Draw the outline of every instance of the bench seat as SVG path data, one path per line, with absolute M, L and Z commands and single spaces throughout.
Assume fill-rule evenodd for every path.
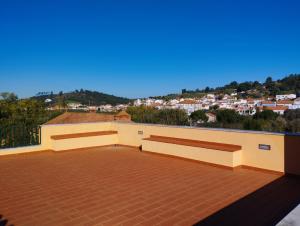
M 75 138 L 85 137 L 98 136 L 109 135 L 116 134 L 119 132 L 115 131 L 97 131 L 95 132 L 76 133 L 70 134 L 55 135 L 51 136 L 51 139 L 55 140 L 59 140 Z
M 150 135 L 151 137 L 142 139 L 142 149 L 147 152 L 179 157 L 182 158 L 194 160 L 215 165 L 223 166 L 227 167 L 232 168 L 242 165 L 242 147 L 239 145 L 228 144 L 196 140 L 180 138 L 161 136 L 154 135 Z
M 60 151 L 84 148 L 92 147 L 96 147 L 117 144 L 118 142 L 118 131 L 108 130 L 106 131 L 99 131 L 80 133 L 67 134 L 55 135 L 50 136 L 51 140 L 51 148 L 55 151 Z
M 228 144 L 213 142 L 204 141 L 188 139 L 179 138 L 169 137 L 164 136 L 150 135 L 150 137 L 148 138 L 144 138 L 144 140 L 154 141 L 158 142 L 169 143 L 174 144 L 187 146 L 198 147 L 209 149 L 232 152 L 241 150 L 243 148 L 242 147 L 238 145 Z

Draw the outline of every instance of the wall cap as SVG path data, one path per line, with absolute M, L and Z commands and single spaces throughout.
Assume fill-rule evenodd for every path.
M 173 128 L 192 129 L 202 130 L 221 131 L 230 132 L 243 133 L 258 134 L 273 135 L 282 136 L 287 135 L 291 135 L 283 132 L 272 132 L 262 131 L 244 130 L 235 129 L 219 128 L 212 128 L 204 127 L 186 126 L 167 125 L 157 124 L 143 123 L 125 122 L 111 122 L 118 124 L 118 123 L 123 124 L 141 125 L 145 126 L 149 126 L 166 127 Z M 300 137 L 300 133 L 295 135 L 299 135 Z

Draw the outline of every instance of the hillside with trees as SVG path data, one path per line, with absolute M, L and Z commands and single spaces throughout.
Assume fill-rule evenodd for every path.
M 56 103 L 61 105 L 65 105 L 70 102 L 76 102 L 80 103 L 84 105 L 100 105 L 109 104 L 113 105 L 122 104 L 126 104 L 130 102 L 130 99 L 107 94 L 95 91 L 86 90 L 80 89 L 82 90 L 76 90 L 72 92 L 63 93 L 62 91 L 57 94 L 53 94 L 53 92 L 40 95 L 31 98 L 34 99 L 44 101 L 47 99 L 51 99 L 52 100 L 51 104 Z
M 237 81 L 233 81 L 223 86 L 215 88 L 207 87 L 203 89 L 199 89 L 192 90 L 182 89 L 180 94 L 170 94 L 163 96 L 154 96 L 153 98 L 159 99 L 168 100 L 176 98 L 200 98 L 208 93 L 212 93 L 221 95 L 226 94 L 230 94 L 234 92 L 237 92 L 239 98 L 256 98 L 267 97 L 272 96 L 273 97 L 280 94 L 284 94 L 293 93 L 298 95 L 296 96 L 300 96 L 300 74 L 291 74 L 281 79 L 273 80 L 272 77 L 267 77 L 265 82 L 261 83 L 258 81 L 247 81 L 239 83 Z
M 281 94 L 294 93 L 300 96 L 300 74 L 292 74 L 283 78 L 284 79 L 273 80 L 272 77 L 267 77 L 264 83 L 261 83 L 257 81 L 248 81 L 240 83 L 234 81 L 228 84 L 221 87 L 212 88 L 208 87 L 204 89 L 189 90 L 183 89 L 181 95 L 191 97 L 196 97 L 202 94 L 210 93 L 225 94 L 229 94 L 233 92 L 237 92 L 239 96 L 244 98 L 249 97 L 257 98 L 264 97 L 273 96 Z

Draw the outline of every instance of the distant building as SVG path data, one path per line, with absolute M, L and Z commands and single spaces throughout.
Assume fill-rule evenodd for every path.
M 296 98 L 296 94 L 286 94 L 282 95 L 276 95 L 276 100 L 286 100 L 291 99 L 289 100 L 294 99 Z
M 286 110 L 288 110 L 288 107 L 286 106 L 274 106 L 270 107 L 266 107 L 262 109 L 272 110 L 272 111 L 281 115 L 283 115 Z
M 145 105 L 147 106 L 151 106 L 155 101 L 154 99 L 147 98 L 145 101 Z
M 262 101 L 261 104 L 261 106 L 266 107 L 276 107 L 276 102 L 270 101 Z
M 141 99 L 138 99 L 134 101 L 134 106 L 138 106 L 142 105 L 142 103 Z
M 300 97 L 298 98 L 297 98 L 293 101 L 293 105 L 289 106 L 289 109 L 295 110 L 296 109 L 300 109 Z
M 279 100 L 278 102 L 277 100 L 277 104 L 276 102 L 277 106 L 285 106 L 289 107 L 293 105 L 294 102 L 291 100 Z
M 112 112 L 113 110 L 113 106 L 109 104 L 105 104 L 107 105 L 100 105 L 98 108 L 98 110 L 105 112 Z
M 294 105 L 300 105 L 300 97 L 299 97 L 294 100 Z
M 207 118 L 208 116 L 208 121 L 206 122 L 216 122 L 216 115 L 212 113 L 206 113 Z
M 89 106 L 87 107 L 89 111 L 97 111 L 98 109 L 98 107 L 96 106 Z
M 208 99 L 215 99 L 215 94 L 208 94 L 206 95 Z
M 193 112 L 198 110 L 202 110 L 203 108 L 202 104 L 196 101 L 196 100 L 191 99 L 188 99 L 184 100 L 178 103 L 177 106 L 180 109 L 182 109 L 186 111 L 189 115 Z
M 252 107 L 246 106 L 238 106 L 235 110 L 241 115 L 254 115 L 256 113 L 256 109 Z
M 173 99 L 169 101 L 170 106 L 171 105 L 175 105 L 179 103 L 180 101 L 176 99 Z
M 81 103 L 75 102 L 71 102 L 67 104 L 68 109 L 73 109 L 74 110 L 80 108 L 82 106 Z

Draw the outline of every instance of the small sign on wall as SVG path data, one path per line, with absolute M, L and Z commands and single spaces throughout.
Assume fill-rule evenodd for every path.
M 271 145 L 263 144 L 259 144 L 259 149 L 263 150 L 267 150 L 267 151 L 271 150 Z
M 141 130 L 139 130 L 138 133 L 138 135 L 143 135 L 143 131 Z

